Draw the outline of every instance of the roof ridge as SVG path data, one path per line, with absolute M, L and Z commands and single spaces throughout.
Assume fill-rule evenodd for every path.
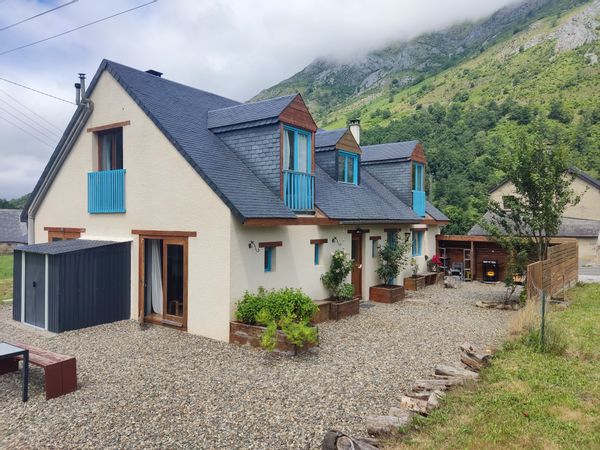
M 383 143 L 367 145 L 361 145 L 362 148 L 369 147 L 376 147 L 386 145 L 403 144 L 415 142 L 420 142 L 417 140 L 408 140 L 406 141 L 400 141 Z
M 254 102 L 241 102 L 236 105 L 229 106 L 227 107 L 214 109 L 212 110 L 208 110 L 208 113 L 216 111 L 220 111 L 241 107 L 253 105 L 281 99 L 289 97 L 291 99 L 290 100 L 294 98 L 298 95 L 299 95 L 297 92 L 296 94 L 292 94 L 284 96 L 273 97 L 268 99 L 265 99 Z

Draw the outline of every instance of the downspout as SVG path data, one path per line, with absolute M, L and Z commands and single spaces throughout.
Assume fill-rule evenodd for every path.
M 35 244 L 35 215 L 39 206 L 41 199 L 43 199 L 46 193 L 68 154 L 93 111 L 93 102 L 87 97 L 85 89 L 85 74 L 79 73 L 80 81 L 79 86 L 76 86 L 78 100 L 81 95 L 76 113 L 78 116 L 75 123 L 64 140 L 58 151 L 57 157 L 45 178 L 36 196 L 33 200 L 27 212 L 28 216 L 28 244 Z

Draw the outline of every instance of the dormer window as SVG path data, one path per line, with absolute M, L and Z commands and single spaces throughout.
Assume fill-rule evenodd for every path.
M 419 163 L 413 163 L 413 178 L 412 191 L 424 191 L 424 165 Z
M 342 151 L 338 151 L 338 181 L 341 182 L 354 184 L 358 184 L 358 155 L 356 154 Z
M 104 131 L 98 133 L 98 170 L 103 171 L 123 169 L 123 139 L 122 128 L 116 128 Z
M 298 129 L 286 126 L 284 128 L 283 157 L 283 169 L 305 173 L 311 173 L 311 133 Z

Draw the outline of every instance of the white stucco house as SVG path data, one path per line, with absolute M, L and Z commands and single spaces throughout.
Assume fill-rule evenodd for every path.
M 255 291 L 259 288 L 299 287 L 316 301 L 329 297 L 319 278 L 329 267 L 331 252 L 343 248 L 356 260 L 352 280 L 356 295 L 367 299 L 369 287 L 377 284 L 375 247 L 396 232 L 413 243 L 413 255 L 425 271 L 425 256 L 435 254 L 435 237 L 449 220 L 425 199 L 424 182 L 427 161 L 421 144 L 415 141 L 360 147 L 358 129 L 319 130 L 300 94 L 244 104 L 162 78 L 158 71 L 145 72 L 104 60 L 82 96 L 76 111 L 22 213 L 22 220 L 28 221 L 29 245 L 76 238 L 100 241 L 131 242 L 129 306 L 131 318 L 172 326 L 214 339 L 226 340 L 236 303 L 246 290 Z

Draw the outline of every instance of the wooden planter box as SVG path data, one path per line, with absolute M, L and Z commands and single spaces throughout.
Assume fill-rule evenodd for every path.
M 266 327 L 241 323 L 233 320 L 230 324 L 229 342 L 244 345 L 250 345 L 254 347 L 261 347 L 261 339 Z M 277 330 L 277 343 L 274 351 L 281 354 L 294 355 L 305 352 L 309 349 L 318 345 L 318 340 L 316 344 L 308 343 L 303 346 L 298 346 L 290 342 L 281 330 Z
M 372 286 L 369 290 L 369 298 L 371 301 L 383 303 L 389 303 L 387 304 L 398 302 L 404 298 L 404 287 L 397 285 L 388 285 L 382 284 L 380 285 Z
M 360 310 L 360 302 L 359 298 L 341 302 L 331 301 L 330 310 L 330 320 L 334 320 L 336 321 L 346 317 L 358 314 Z
M 316 324 L 330 320 L 331 301 L 327 300 L 321 300 L 319 301 L 315 301 L 315 303 L 319 308 L 317 312 L 311 320 L 311 324 Z
M 407 290 L 417 291 L 425 288 L 425 277 L 423 276 L 418 276 L 416 277 L 409 277 L 404 279 L 404 288 Z

